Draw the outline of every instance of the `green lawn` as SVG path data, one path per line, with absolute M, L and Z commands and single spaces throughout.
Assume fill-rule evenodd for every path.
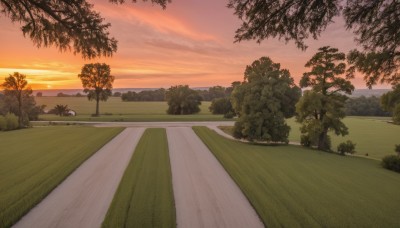
M 399 213 L 400 209 L 400 174 L 381 168 L 379 162 L 369 159 L 344 156 L 308 149 L 298 146 L 267 146 L 247 144 L 227 139 L 205 127 L 193 127 L 196 133 L 214 154 L 241 189 L 254 207 L 266 226 L 271 227 L 400 227 Z
M 17 221 L 34 206 L 38 203 L 82 163 L 116 135 L 121 132 L 122 128 L 102 128 L 67 126 L 59 127 L 42 127 L 6 132 L 0 132 L 0 214 L 0 227 L 8 227 Z
M 102 227 L 110 227 L 114 228 L 125 227 L 176 227 L 176 222 L 171 171 L 166 133 L 165 129 L 147 129 L 144 133 L 137 146 L 129 164 L 126 170 L 103 223 Z
M 389 154 L 395 154 L 394 150 L 395 144 L 400 144 L 400 125 L 394 125 L 386 121 L 381 119 L 353 117 L 346 117 L 344 120 L 345 125 L 349 128 L 349 135 L 344 137 L 332 135 L 332 149 L 336 150 L 338 144 L 347 140 L 351 140 L 357 144 L 356 147 L 357 155 L 364 155 L 368 154 L 369 157 L 380 159 Z M 300 142 L 300 124 L 296 123 L 293 118 L 288 120 L 288 123 L 291 127 L 291 131 L 289 137 L 290 141 Z

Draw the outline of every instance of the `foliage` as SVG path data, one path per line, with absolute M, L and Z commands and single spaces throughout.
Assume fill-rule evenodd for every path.
M 113 95 L 115 97 L 121 97 L 122 95 L 122 93 L 120 92 L 114 92 Z
M 81 79 L 84 91 L 87 95 L 89 100 L 96 100 L 96 111 L 95 115 L 98 116 L 100 115 L 99 110 L 99 101 L 107 101 L 108 97 L 112 95 L 112 85 L 114 81 L 115 77 L 110 74 L 111 73 L 110 66 L 106 64 L 94 63 L 96 64 L 85 64 L 82 69 L 80 74 L 77 76 Z
M 18 117 L 15 115 L 11 113 L 9 113 L 4 116 L 0 115 L 0 131 L 7 131 L 14 130 L 18 129 Z
M 339 144 L 337 148 L 338 153 L 339 151 L 342 155 L 346 155 L 344 154 L 346 153 L 354 154 L 355 153 L 355 149 L 356 143 L 355 145 L 352 141 L 348 140 L 347 141 Z
M 393 116 L 393 121 L 398 124 L 400 124 L 400 84 L 398 85 L 393 87 L 393 90 L 382 95 L 381 99 L 381 103 L 384 110 L 391 112 Z
M 28 85 L 28 83 L 26 79 L 26 75 L 17 72 L 13 72 L 15 73 L 6 77 L 4 83 L 1 85 L 4 89 L 5 98 L 8 111 L 6 112 L 11 112 L 15 113 L 18 117 L 18 123 L 20 128 L 28 125 L 29 123 L 28 113 L 26 107 L 28 102 L 33 103 L 33 106 L 35 106 L 34 101 L 32 94 L 32 89 Z M 32 108 L 29 106 L 28 104 L 28 108 Z
M 194 114 L 200 112 L 199 104 L 201 106 L 201 98 L 197 91 L 190 89 L 188 85 L 180 85 L 176 86 L 171 86 L 166 92 L 166 99 L 169 106 L 167 112 L 168 114 L 179 115 Z
M 351 94 L 354 89 L 354 87 L 349 80 L 339 76 L 345 72 L 346 65 L 343 61 L 345 60 L 345 53 L 340 53 L 337 49 L 327 46 L 318 49 L 320 50 L 306 63 L 305 67 L 311 67 L 311 71 L 304 73 L 300 81 L 300 87 L 304 88 L 311 87 L 311 91 L 306 91 L 296 106 L 297 114 L 297 121 L 302 124 L 301 133 L 306 136 L 302 136 L 303 145 L 314 145 L 321 150 L 330 150 L 330 140 L 328 135 L 328 131 L 333 131 L 337 135 L 344 135 L 348 134 L 348 130 L 341 120 L 345 115 L 344 108 L 347 97 L 339 93 Z M 309 143 L 304 141 L 309 139 Z
M 228 96 L 229 96 L 229 88 L 231 87 L 226 88 L 221 86 L 215 86 L 211 87 L 207 90 L 197 90 L 203 101 L 211 101 L 217 98 L 222 98 Z
M 294 83 L 289 71 L 285 69 L 280 69 L 280 64 L 272 62 L 271 58 L 263 57 L 258 60 L 254 61 L 251 66 L 247 66 L 244 75 L 244 82 L 240 85 L 236 86 L 231 95 L 231 101 L 234 109 L 237 113 L 239 117 L 235 124 L 234 133 L 234 137 L 239 138 L 243 138 L 251 141 L 255 140 L 259 141 L 276 142 L 288 142 L 287 138 L 291 128 L 285 122 L 285 118 L 293 117 L 295 109 L 295 104 L 299 99 L 301 91 Z
M 49 114 L 53 114 L 61 116 L 67 116 L 70 114 L 68 113 L 70 110 L 67 105 L 57 104 L 59 105 L 56 105 L 53 109 L 49 111 Z
M 389 113 L 383 110 L 381 106 L 381 102 L 379 97 L 373 96 L 368 97 L 362 96 L 354 98 L 352 98 L 348 99 L 345 105 L 346 115 L 355 116 L 389 116 Z
M 45 128 L 33 128 L 20 131 L 0 132 L 0 143 L 1 147 L 0 154 L 0 194 L 0 227 L 9 227 L 17 221 L 43 199 L 85 161 L 116 135 L 124 129 L 120 128 L 67 127 L 47 127 Z
M 40 47 L 56 46 L 60 51 L 65 51 L 73 49 L 74 54 L 81 53 L 84 58 L 94 58 L 102 56 L 111 56 L 117 49 L 117 41 L 111 37 L 108 31 L 110 24 L 105 22 L 99 13 L 93 10 L 93 5 L 85 0 L 62 0 L 46 1 L 24 0 L 2 0 L 0 3 L 0 13 L 7 17 L 12 21 L 22 25 L 21 28 L 23 34 L 31 39 L 35 46 Z M 152 3 L 160 4 L 164 8 L 169 0 L 151 0 Z M 118 4 L 124 3 L 124 0 L 109 0 L 110 2 Z
M 162 88 L 161 89 L 153 90 L 144 90 L 139 92 L 129 91 L 125 93 L 122 93 L 121 96 L 122 101 L 165 101 L 165 98 L 166 90 Z
M 349 53 L 348 58 L 350 66 L 348 74 L 354 74 L 357 70 L 362 73 L 369 88 L 378 81 L 396 84 L 400 82 L 398 71 L 400 64 L 400 47 L 399 30 L 400 18 L 397 14 L 400 10 L 400 1 L 390 0 L 377 0 L 373 1 L 367 0 L 352 1 L 336 0 L 328 1 L 266 0 L 230 0 L 228 6 L 234 9 L 236 14 L 243 22 L 240 28 L 236 30 L 235 40 L 239 42 L 243 40 L 256 40 L 260 42 L 265 39 L 277 37 L 286 41 L 294 40 L 298 47 L 304 50 L 307 46 L 304 41 L 310 37 L 317 39 L 320 35 L 333 20 L 334 16 L 343 15 L 346 23 L 346 28 L 353 30 L 356 36 L 356 41 L 363 47 L 363 51 L 354 50 Z
M 225 97 L 223 98 L 217 98 L 213 99 L 209 108 L 210 112 L 213 114 L 222 114 L 233 113 L 234 111 L 231 103 L 229 98 Z
M 108 227 L 176 227 L 176 222 L 171 170 L 168 152 L 168 144 L 165 129 L 147 129 L 144 133 L 139 142 L 127 167 L 102 225 L 103 228 Z
M 346 157 L 334 155 L 330 153 L 322 153 L 299 146 L 279 146 L 269 147 L 262 145 L 248 144 L 227 139 L 206 127 L 194 127 L 195 132 L 211 151 L 242 191 L 267 227 L 399 227 L 398 210 L 399 206 L 397 201 L 400 187 L 400 176 L 379 167 L 379 162 L 370 159 L 354 158 L 350 159 Z M 377 194 L 376 189 L 379 185 L 379 191 L 385 194 Z
M 400 144 L 396 144 L 398 145 L 395 145 L 395 152 L 399 154 L 400 157 Z
M 41 92 L 37 92 L 36 95 L 36 97 L 42 97 L 43 95 L 43 93 Z
M 387 155 L 389 156 L 385 156 L 382 160 L 382 166 L 387 169 L 400 173 L 400 157 L 395 155 Z

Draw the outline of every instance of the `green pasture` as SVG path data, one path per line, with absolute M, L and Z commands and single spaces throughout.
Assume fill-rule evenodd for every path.
M 332 144 L 332 149 L 336 150 L 338 144 L 347 140 L 352 140 L 356 145 L 357 156 L 358 155 L 366 156 L 367 153 L 369 157 L 380 159 L 389 154 L 395 154 L 394 149 L 395 145 L 400 143 L 400 125 L 395 125 L 387 122 L 386 119 L 365 118 L 355 117 L 346 117 L 343 121 L 349 129 L 349 135 L 344 137 L 331 134 Z M 295 142 L 300 142 L 300 124 L 295 122 L 293 118 L 288 120 L 288 123 L 291 127 L 291 131 L 289 136 L 289 140 Z
M 122 179 L 103 223 L 101 227 L 111 227 L 115 228 L 124 227 L 176 227 L 175 209 L 172 185 L 172 178 L 166 133 L 165 129 L 147 129 L 144 133 L 137 146 Z
M 118 97 L 110 97 L 106 102 L 100 102 L 100 114 L 126 115 L 166 115 L 166 111 L 168 108 L 167 102 L 124 102 Z M 54 106 L 58 104 L 67 105 L 71 109 L 77 112 L 78 115 L 90 115 L 96 112 L 95 111 L 96 101 L 90 101 L 85 97 L 34 97 L 38 105 L 46 105 L 47 110 L 54 108 Z M 204 115 L 211 114 L 208 109 L 211 103 L 212 102 L 203 101 L 201 107 L 200 105 L 201 110 L 198 115 Z
M 68 126 L 40 127 L 22 130 L 18 130 L 7 132 L 0 132 L 0 227 L 9 227 L 17 221 L 33 207 L 37 204 L 70 174 L 93 154 L 116 135 L 121 132 L 122 128 L 101 128 Z
M 400 126 L 389 123 L 387 118 L 346 117 L 343 121 L 349 129 L 349 135 L 344 137 L 335 135 L 331 133 L 332 145 L 332 150 L 336 150 L 338 144 L 347 140 L 352 140 L 356 145 L 357 156 L 367 156 L 376 159 L 380 159 L 387 155 L 395 154 L 394 149 L 395 145 L 400 143 Z M 287 120 L 288 125 L 292 126 L 289 136 L 289 140 L 292 142 L 300 142 L 300 124 L 296 122 L 294 118 L 292 118 Z M 232 127 L 228 126 L 221 126 L 220 128 L 225 132 L 232 135 Z
M 291 145 L 281 146 L 268 146 L 249 144 L 227 139 L 205 127 L 194 127 L 195 131 L 216 157 L 245 194 L 267 227 L 400 227 L 400 221 L 398 213 L 400 209 L 400 174 L 383 169 L 378 161 L 363 158 L 344 156 L 319 151 Z

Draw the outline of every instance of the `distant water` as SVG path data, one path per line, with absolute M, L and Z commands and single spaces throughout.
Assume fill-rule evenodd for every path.
M 33 94 L 36 95 L 37 92 L 42 92 L 43 96 L 57 96 L 58 93 L 62 93 L 70 95 L 74 95 L 78 93 L 84 94 L 82 89 L 52 89 L 50 90 L 34 90 Z M 380 96 L 385 93 L 391 90 L 387 89 L 356 89 L 351 96 L 352 97 L 367 96 Z M 139 91 L 153 90 L 160 89 L 158 88 L 117 88 L 113 89 L 113 93 L 115 92 L 119 92 L 124 93 L 130 91 L 141 92 Z M 191 89 L 200 90 L 208 90 L 209 87 L 194 87 Z

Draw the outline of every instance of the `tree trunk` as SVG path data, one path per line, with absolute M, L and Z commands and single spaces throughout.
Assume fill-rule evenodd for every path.
M 327 142 L 326 142 L 328 138 L 327 135 L 327 130 L 324 129 L 322 133 L 319 135 L 318 142 L 318 149 L 321 150 L 329 150 Z
M 99 95 L 97 95 L 96 100 L 96 114 L 94 115 L 99 116 L 99 102 L 100 98 L 99 100 Z

